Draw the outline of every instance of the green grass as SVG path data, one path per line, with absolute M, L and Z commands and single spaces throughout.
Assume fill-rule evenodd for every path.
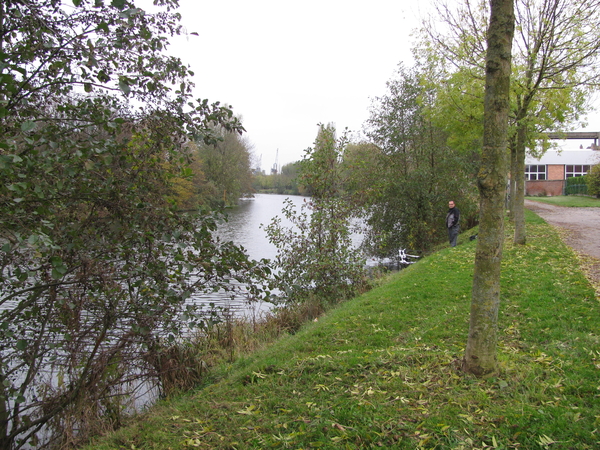
M 600 199 L 592 197 L 578 196 L 572 196 L 564 196 L 542 197 L 526 197 L 526 199 L 555 205 L 559 206 L 574 207 L 600 207 Z
M 458 247 L 443 249 L 388 279 L 386 283 L 352 301 L 347 302 L 297 333 L 283 338 L 265 350 L 214 371 L 213 383 L 179 398 L 164 401 L 129 426 L 91 445 L 89 449 L 273 449 L 355 449 L 360 448 L 435 449 L 587 449 L 600 448 L 600 303 L 579 268 L 574 253 L 563 245 L 556 233 L 538 217 L 527 211 L 528 246 L 518 247 L 511 245 L 511 230 L 507 228 L 503 264 L 498 354 L 500 369 L 496 375 L 480 380 L 458 370 L 467 336 L 475 244 L 462 235 Z

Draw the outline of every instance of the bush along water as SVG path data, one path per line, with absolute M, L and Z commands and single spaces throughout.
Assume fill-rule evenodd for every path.
M 297 303 L 317 298 L 325 304 L 333 304 L 352 297 L 367 287 L 365 261 L 359 250 L 352 246 L 351 222 L 353 210 L 351 203 L 343 198 L 340 161 L 342 152 L 347 142 L 345 135 L 338 139 L 333 125 L 321 125 L 313 148 L 308 148 L 301 166 L 301 182 L 311 195 L 297 212 L 289 199 L 284 206 L 283 215 L 293 225 L 284 228 L 278 216 L 266 228 L 269 239 L 278 249 L 275 264 L 274 286 L 279 289 L 281 302 Z

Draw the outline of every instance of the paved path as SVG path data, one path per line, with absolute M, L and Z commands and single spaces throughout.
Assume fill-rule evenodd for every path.
M 568 231 L 564 237 L 565 243 L 577 251 L 596 259 L 588 269 L 590 276 L 597 286 L 600 282 L 600 208 L 594 207 L 563 207 L 529 200 L 525 200 L 525 207 L 529 209 L 537 214 L 550 224 L 564 229 Z

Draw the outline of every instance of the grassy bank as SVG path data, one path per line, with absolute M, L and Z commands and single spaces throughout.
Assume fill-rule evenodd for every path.
M 92 449 L 279 448 L 308 449 L 404 448 L 475 449 L 491 448 L 554 449 L 591 449 L 600 447 L 600 303 L 579 269 L 574 254 L 562 244 L 555 232 L 536 216 L 528 212 L 528 246 L 512 247 L 508 228 L 503 264 L 499 351 L 500 373 L 480 380 L 457 370 L 466 340 L 475 244 L 462 236 L 458 247 L 442 250 L 390 278 L 383 285 L 325 315 L 293 336 L 282 338 L 272 346 L 214 372 L 214 383 L 187 395 L 160 404 L 130 426 L 92 445 Z
M 559 206 L 574 207 L 600 207 L 600 199 L 594 197 L 582 196 L 575 196 L 572 195 L 568 196 L 539 197 L 526 197 L 526 199 L 555 205 Z

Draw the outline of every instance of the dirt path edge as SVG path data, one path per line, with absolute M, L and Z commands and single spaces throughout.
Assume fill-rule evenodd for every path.
M 596 290 L 596 294 L 600 299 L 600 208 L 592 207 L 563 207 L 525 199 L 525 207 L 539 215 L 549 224 L 557 228 L 563 241 L 569 246 L 574 249 L 579 258 L 582 269 Z

